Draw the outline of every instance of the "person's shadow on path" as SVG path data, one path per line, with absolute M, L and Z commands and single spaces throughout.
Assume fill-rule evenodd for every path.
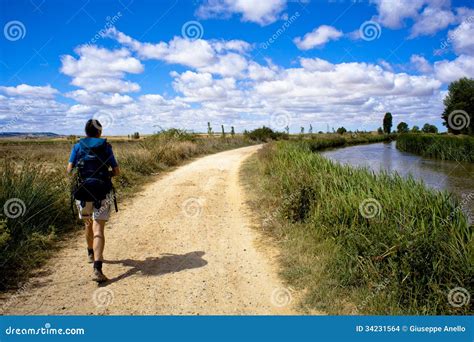
M 124 266 L 130 267 L 130 269 L 124 273 L 116 277 L 110 279 L 100 286 L 106 286 L 136 274 L 138 273 L 149 276 L 158 276 L 169 273 L 173 273 L 188 269 L 198 268 L 207 265 L 207 261 L 202 258 L 205 252 L 201 251 L 195 251 L 184 254 L 170 254 L 166 253 L 159 257 L 148 257 L 144 260 L 134 260 L 130 259 L 111 261 L 113 260 L 103 261 L 107 264 L 121 264 Z

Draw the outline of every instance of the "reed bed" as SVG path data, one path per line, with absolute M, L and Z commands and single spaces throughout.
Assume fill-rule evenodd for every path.
M 283 275 L 291 287 L 304 290 L 305 296 L 301 306 L 311 313 L 314 309 L 333 314 L 465 314 L 472 311 L 472 306 L 453 307 L 448 300 L 449 290 L 462 286 L 472 293 L 472 230 L 460 208 L 458 200 L 448 193 L 432 190 L 411 178 L 405 179 L 396 174 L 374 173 L 366 169 L 358 169 L 335 163 L 316 153 L 319 149 L 341 144 L 338 137 L 334 142 L 324 141 L 283 141 L 267 145 L 247 164 L 245 172 L 249 177 L 256 207 L 261 209 L 264 230 L 273 236 L 282 249 Z
M 474 162 L 474 137 L 462 135 L 462 136 L 427 134 L 402 134 L 398 136 L 396 146 L 399 150 L 416 154 L 426 157 L 444 160 L 453 160 L 461 162 Z

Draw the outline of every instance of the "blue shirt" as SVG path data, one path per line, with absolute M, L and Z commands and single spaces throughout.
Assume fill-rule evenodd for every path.
M 113 153 L 111 145 L 107 143 L 106 153 L 107 157 L 106 164 L 111 167 L 114 168 L 118 166 L 118 164 Z M 80 143 L 76 143 L 73 148 L 70 155 L 69 162 L 73 164 L 73 166 L 75 166 L 77 162 L 78 151 L 79 152 L 81 148 L 81 147 Z M 99 138 L 84 138 L 87 139 L 101 139 Z

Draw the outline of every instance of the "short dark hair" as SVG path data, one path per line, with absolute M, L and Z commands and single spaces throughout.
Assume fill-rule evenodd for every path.
M 89 119 L 86 124 L 85 127 L 85 132 L 88 137 L 95 137 L 99 135 L 102 130 L 102 126 L 98 120 L 94 119 Z

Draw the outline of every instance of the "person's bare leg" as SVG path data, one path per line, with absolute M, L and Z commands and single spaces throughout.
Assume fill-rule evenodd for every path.
M 106 221 L 104 220 L 93 220 L 92 228 L 93 232 L 93 241 L 94 257 L 94 261 L 103 261 L 103 254 L 105 243 L 104 229 Z
M 94 275 L 93 280 L 94 280 L 100 283 L 108 280 L 106 276 L 103 274 L 102 269 L 103 254 L 105 243 L 104 229 L 106 220 L 94 220 L 92 225 L 93 233 L 93 238 L 94 260 Z
M 85 228 L 85 234 L 87 246 L 88 256 L 88 260 L 90 263 L 94 262 L 93 243 L 93 228 L 92 230 L 93 223 L 92 219 L 89 218 L 84 220 Z
M 93 220 L 89 218 L 84 220 L 85 226 L 85 234 L 87 246 L 88 249 L 93 249 L 93 230 L 92 228 L 93 224 Z

